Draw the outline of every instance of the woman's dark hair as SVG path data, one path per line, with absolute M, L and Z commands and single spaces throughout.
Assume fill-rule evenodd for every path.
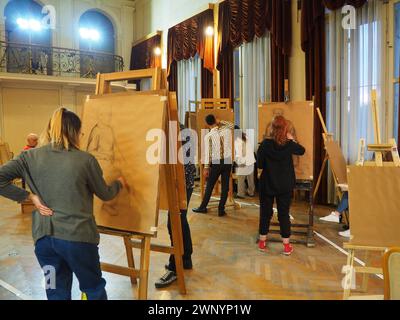
M 216 123 L 216 119 L 214 115 L 212 114 L 210 114 L 206 116 L 205 120 L 208 125 L 210 125 L 210 126 L 215 124 Z
M 79 149 L 79 142 L 81 126 L 81 120 L 74 112 L 70 111 L 65 108 L 61 107 L 54 112 L 50 120 L 46 130 L 42 136 L 41 145 L 52 143 L 53 145 L 57 145 L 67 150 L 74 148 Z

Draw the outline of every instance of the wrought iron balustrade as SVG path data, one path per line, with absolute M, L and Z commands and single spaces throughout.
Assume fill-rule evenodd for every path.
M 123 69 L 123 57 L 104 52 L 79 50 L 30 44 L 13 43 L 0 41 L 0 72 L 5 72 L 31 74 L 47 75 L 68 77 L 95 78 L 98 72 L 104 73 L 122 71 Z

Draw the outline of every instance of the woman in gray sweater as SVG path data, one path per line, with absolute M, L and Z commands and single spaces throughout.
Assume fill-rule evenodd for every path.
M 60 108 L 54 112 L 42 140 L 42 147 L 23 152 L 17 157 L 0 168 L 0 195 L 12 200 L 19 202 L 30 199 L 37 209 L 32 213 L 32 231 L 35 244 L 35 254 L 44 272 L 46 279 L 46 292 L 48 300 L 71 300 L 72 275 L 74 272 L 79 282 L 81 291 L 85 293 L 89 299 L 107 299 L 105 288 L 105 281 L 102 277 L 98 251 L 99 237 L 93 212 L 93 199 L 94 195 L 105 201 L 112 200 L 123 187 L 127 187 L 122 177 L 110 185 L 104 181 L 102 171 L 96 159 L 88 153 L 79 150 L 79 142 L 81 126 L 81 121 L 77 115 L 64 108 Z M 19 178 L 24 179 L 29 187 L 31 193 L 14 185 L 12 181 Z

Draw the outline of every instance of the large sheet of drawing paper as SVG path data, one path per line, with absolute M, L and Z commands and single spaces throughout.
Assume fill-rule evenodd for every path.
M 313 179 L 314 147 L 314 108 L 311 101 L 299 101 L 301 102 L 277 103 L 272 103 L 260 104 L 258 108 L 258 126 L 259 130 L 258 135 L 259 142 L 269 135 L 273 118 L 278 115 L 284 116 L 290 123 L 291 128 L 290 130 L 300 144 L 307 150 L 303 156 L 294 156 L 294 162 L 296 178 L 300 180 L 308 180 Z
M 199 109 L 196 115 L 197 126 L 197 130 L 199 142 L 199 148 L 201 148 L 201 158 L 199 158 L 204 160 L 204 155 L 205 147 L 203 146 L 204 142 L 201 141 L 202 139 L 208 131 L 208 128 L 205 119 L 207 115 L 212 114 L 218 119 L 234 123 L 234 113 L 232 109 Z M 206 129 L 206 131 L 205 132 L 204 130 L 202 135 L 202 130 L 203 130 Z M 232 135 L 232 141 L 234 137 Z
M 159 96 L 168 101 L 170 113 L 169 118 L 165 117 L 166 127 L 169 127 L 169 121 L 176 122 L 176 128 L 179 130 L 175 130 L 173 139 L 178 140 L 175 146 L 177 149 L 177 157 L 182 158 L 181 153 L 182 155 L 181 142 L 177 139 L 180 135 L 179 124 L 177 112 L 177 103 L 176 92 L 171 92 L 167 93 L 167 91 L 162 89 L 163 90 L 135 91 L 113 93 L 113 97 L 120 97 L 136 95 L 145 95 L 143 96 L 154 95 Z M 178 194 L 179 206 L 181 210 L 187 209 L 186 192 L 184 170 L 183 162 L 177 161 L 176 165 L 173 169 L 175 170 L 176 178 L 182 183 L 178 183 Z M 169 206 L 167 193 L 161 191 L 165 191 L 170 182 L 166 181 L 166 172 L 167 164 L 161 164 L 160 183 L 160 195 L 159 210 L 168 210 Z M 92 99 L 100 98 L 104 97 L 101 95 L 96 96 L 91 96 Z M 168 160 L 169 152 L 169 147 L 166 156 L 166 160 Z M 164 131 L 168 136 L 168 129 Z
M 107 182 L 112 182 L 120 176 L 124 177 L 129 185 L 129 190 L 123 189 L 115 199 L 105 202 L 95 197 L 94 209 L 97 225 L 119 230 L 154 235 L 156 230 L 158 221 L 158 207 L 160 171 L 160 165 L 158 161 L 149 162 L 146 156 L 149 147 L 154 144 L 154 141 L 146 141 L 146 136 L 151 129 L 164 129 L 165 125 L 166 105 L 166 98 L 155 95 L 131 95 L 109 94 L 101 96 L 91 97 L 85 103 L 83 114 L 83 119 L 81 148 L 93 154 L 97 159 L 103 171 L 104 176 Z
M 333 141 L 326 141 L 325 144 L 326 151 L 329 157 L 330 164 L 337 179 L 339 184 L 347 184 L 347 177 L 346 166 L 347 164 L 342 152 L 342 151 L 338 143 L 338 142 L 331 140 Z
M 348 171 L 349 199 L 349 205 L 350 227 L 352 237 L 351 244 L 384 247 L 400 246 L 400 168 L 396 167 L 379 167 L 349 166 Z

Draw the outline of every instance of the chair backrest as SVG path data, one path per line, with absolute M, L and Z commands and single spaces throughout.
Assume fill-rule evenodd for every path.
M 394 247 L 385 252 L 383 259 L 384 283 L 384 292 L 385 300 L 400 300 L 400 247 Z

